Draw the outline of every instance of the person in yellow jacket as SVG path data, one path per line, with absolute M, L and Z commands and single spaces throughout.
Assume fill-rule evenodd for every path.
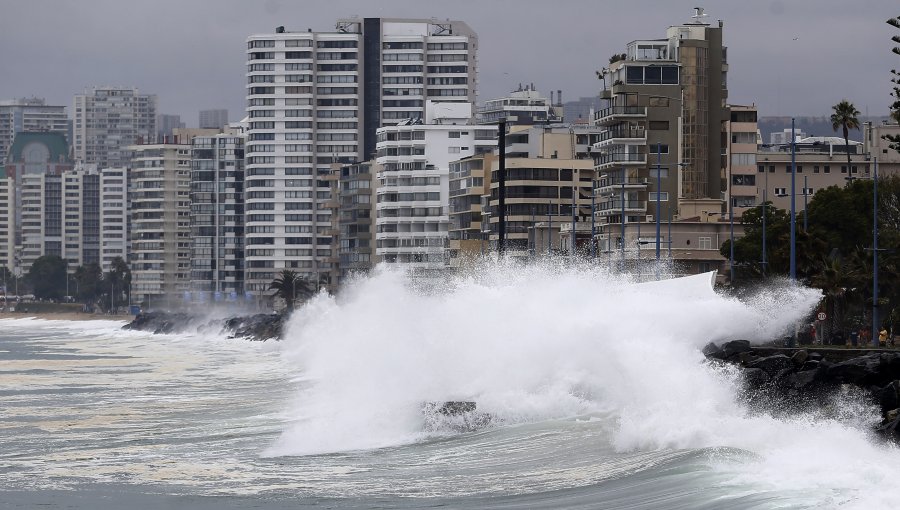
M 881 330 L 878 337 L 879 343 L 880 346 L 885 347 L 887 346 L 888 333 L 887 333 L 886 329 L 881 329 Z

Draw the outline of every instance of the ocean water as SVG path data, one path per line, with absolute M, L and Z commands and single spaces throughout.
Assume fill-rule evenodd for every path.
M 338 298 L 319 295 L 293 316 L 283 342 L 252 342 L 228 339 L 214 332 L 162 336 L 120 330 L 122 323 L 109 321 L 0 320 L 0 508 L 355 508 L 893 508 L 900 493 L 900 452 L 869 434 L 878 410 L 850 396 L 837 396 L 828 412 L 802 414 L 786 409 L 774 414 L 743 405 L 739 372 L 707 363 L 699 351 L 707 342 L 733 338 L 768 339 L 783 334 L 818 301 L 817 292 L 782 284 L 739 300 L 714 293 L 709 275 L 640 284 L 607 274 L 603 269 L 495 266 L 439 285 L 419 285 L 388 271 L 360 281 Z M 450 400 L 476 401 L 481 420 L 476 430 L 465 430 L 456 418 L 425 415 L 424 404 Z

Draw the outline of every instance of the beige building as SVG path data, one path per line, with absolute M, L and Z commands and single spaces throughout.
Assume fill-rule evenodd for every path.
M 628 44 L 625 53 L 613 56 L 610 65 L 601 72 L 605 90 L 600 96 L 608 100 L 608 106 L 596 112 L 593 122 L 604 130 L 595 148 L 595 163 L 601 185 L 597 193 L 602 202 L 597 217 L 601 223 L 615 224 L 645 221 L 647 217 L 663 216 L 670 209 L 675 217 L 690 217 L 690 210 L 708 207 L 708 200 L 721 200 L 724 188 L 722 156 L 725 152 L 722 133 L 723 124 L 727 119 L 727 63 L 722 21 L 715 26 L 703 22 L 699 13 L 693 22 L 669 27 L 663 39 L 635 40 Z
M 883 138 L 886 135 L 896 136 L 900 137 L 900 124 L 886 124 L 874 125 L 868 122 L 864 124 L 864 153 L 869 154 L 873 159 L 877 158 L 879 176 L 900 174 L 900 152 L 890 148 L 890 141 Z
M 182 303 L 185 292 L 190 290 L 191 240 L 190 180 L 192 139 L 196 136 L 213 136 L 220 131 L 207 129 L 177 129 L 169 143 L 149 143 L 127 147 L 134 154 L 131 163 L 131 237 L 132 301 L 147 307 L 174 307 Z
M 450 163 L 449 192 L 449 243 L 445 259 L 450 268 L 458 268 L 468 259 L 472 259 L 482 256 L 487 250 L 486 230 L 488 226 L 483 220 L 485 219 L 483 202 L 491 184 L 491 172 L 498 155 L 491 153 L 481 153 Z
M 851 164 L 848 170 L 845 141 L 838 137 L 808 137 L 797 142 L 795 150 L 796 171 L 794 183 L 795 191 L 795 210 L 799 214 L 817 191 L 832 186 L 845 186 L 851 179 L 864 178 L 871 178 L 873 168 L 871 159 L 867 160 L 862 143 L 850 141 Z M 755 182 L 757 204 L 761 203 L 764 197 L 775 206 L 786 210 L 790 210 L 792 157 L 790 144 L 766 148 L 757 153 L 757 174 Z
M 720 211 L 678 220 L 663 219 L 660 224 L 660 259 L 663 264 L 671 264 L 671 275 L 684 276 L 717 270 L 717 282 L 724 283 L 729 280 L 730 269 L 728 257 L 721 255 L 720 248 L 731 236 L 731 224 Z M 624 247 L 618 240 L 621 236 L 621 230 L 614 234 L 617 240 L 612 249 L 598 249 L 595 255 L 596 259 L 609 265 L 615 272 L 624 266 L 628 272 L 640 274 L 645 279 L 653 279 L 656 274 L 656 221 L 630 223 L 626 225 Z M 553 227 L 551 232 L 560 226 L 559 237 L 548 238 L 547 221 L 538 225 L 537 243 L 539 247 L 550 245 L 563 254 L 571 242 L 572 223 L 563 223 L 558 227 Z M 579 221 L 576 225 L 576 241 L 580 247 L 583 240 L 590 238 L 591 224 Z M 743 237 L 743 228 L 737 219 L 734 224 L 734 239 Z M 605 246 L 603 233 L 599 245 Z M 539 248 L 538 253 L 546 252 L 546 248 Z
M 758 148 L 760 144 L 757 120 L 757 110 L 755 106 L 730 105 L 728 118 L 724 123 L 725 143 L 725 169 L 726 195 L 727 201 L 726 212 L 733 213 L 735 218 L 740 218 L 744 211 L 758 204 L 756 180 L 757 168 L 756 160 Z
M 381 168 L 374 160 L 341 167 L 339 176 L 334 182 L 333 196 L 338 197 L 339 211 L 333 217 L 338 218 L 339 246 L 338 250 L 339 262 L 339 273 L 337 283 L 340 284 L 353 274 L 366 273 L 378 262 L 375 247 L 376 230 L 374 193 L 377 186 L 376 176 Z
M 514 257 L 527 257 L 538 253 L 535 242 L 534 225 L 540 221 L 571 222 L 573 215 L 579 221 L 589 221 L 592 211 L 592 190 L 596 174 L 590 154 L 590 147 L 599 140 L 600 130 L 592 126 L 552 127 L 519 127 L 513 126 L 506 138 L 506 199 L 506 244 L 507 254 Z M 489 218 L 491 248 L 495 248 L 499 237 L 499 158 L 491 162 Z

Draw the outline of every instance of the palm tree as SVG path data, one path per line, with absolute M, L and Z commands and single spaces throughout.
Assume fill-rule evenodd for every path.
M 293 310 L 295 300 L 299 297 L 304 298 L 308 298 L 314 295 L 317 291 L 316 286 L 311 281 L 292 270 L 288 269 L 284 269 L 279 273 L 277 278 L 270 283 L 269 290 L 275 290 L 274 296 L 283 299 L 289 312 Z
M 833 113 L 830 118 L 834 132 L 841 128 L 845 140 L 845 144 L 847 155 L 847 171 L 849 177 L 851 174 L 851 159 L 849 147 L 849 130 L 854 129 L 860 129 L 858 117 L 860 113 L 853 104 L 844 99 L 841 102 L 833 106 Z

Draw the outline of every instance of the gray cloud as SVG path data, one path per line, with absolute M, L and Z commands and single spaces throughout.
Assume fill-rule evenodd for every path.
M 577 0 L 548 2 L 501 0 L 458 0 L 451 2 L 412 0 L 335 0 L 327 1 L 247 0 L 124 2 L 113 0 L 85 0 L 74 2 L 31 0 L 4 2 L 0 24 L 0 98 L 42 95 L 55 104 L 70 104 L 74 94 L 91 85 L 133 85 L 160 96 L 160 112 L 181 114 L 189 125 L 196 124 L 198 109 L 228 107 L 233 119 L 241 115 L 244 102 L 244 40 L 248 34 L 271 32 L 277 24 L 293 29 L 331 30 L 336 18 L 353 15 L 366 16 L 459 18 L 469 23 L 479 34 L 480 98 L 495 97 L 516 87 L 519 82 L 534 82 L 540 90 L 563 89 L 566 99 L 597 94 L 600 86 L 593 73 L 632 39 L 661 37 L 668 25 L 687 21 L 696 2 L 631 0 L 627 2 Z M 729 48 L 729 102 L 743 104 L 755 102 L 766 115 L 824 115 L 835 102 L 847 98 L 872 115 L 886 114 L 890 89 L 888 70 L 900 64 L 890 50 L 891 28 L 883 21 L 900 13 L 894 0 L 774 0 L 766 1 L 722 1 L 706 4 L 709 20 L 724 19 L 726 44 Z

